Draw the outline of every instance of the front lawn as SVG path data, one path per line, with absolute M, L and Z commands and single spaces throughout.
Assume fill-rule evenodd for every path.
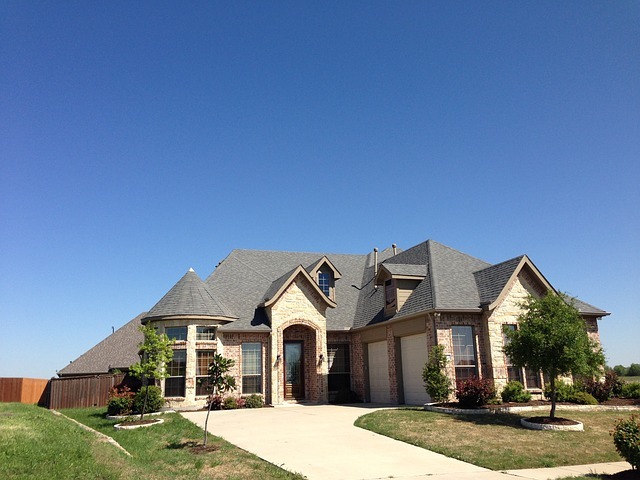
M 84 430 L 69 420 L 42 408 L 14 403 L 0 403 L 0 479 L 71 479 L 86 478 L 111 480 L 137 478 L 168 479 L 276 479 L 299 480 L 305 478 L 281 469 L 213 435 L 209 435 L 209 444 L 216 449 L 206 453 L 195 453 L 191 447 L 202 442 L 203 431 L 178 414 L 165 414 L 165 423 L 147 428 L 118 432 L 112 427 L 117 422 L 104 419 L 106 408 L 70 409 L 60 412 L 113 438 L 133 456 L 129 457 L 113 446 L 100 440 L 95 434 Z
M 558 466 L 623 461 L 616 451 L 610 433 L 617 419 L 630 417 L 628 412 L 603 412 L 559 411 L 558 416 L 580 421 L 584 423 L 585 432 L 532 431 L 520 427 L 520 419 L 529 415 L 506 414 L 472 415 L 450 415 L 426 411 L 421 409 L 397 409 L 393 410 L 380 410 L 360 417 L 356 422 L 356 426 L 470 463 L 494 470 L 552 467 Z

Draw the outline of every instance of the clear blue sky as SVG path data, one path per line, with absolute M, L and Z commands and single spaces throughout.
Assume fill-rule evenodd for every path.
M 204 279 L 233 248 L 362 253 L 396 243 L 403 249 L 430 238 L 492 263 L 526 253 L 555 287 L 613 313 L 601 322 L 601 335 L 610 365 L 640 362 L 640 9 L 639 1 L 561 2 L 281 2 L 67 2 L 6 0 L 0 8 L 0 376 L 49 377 L 127 321 L 152 307 L 191 266 Z

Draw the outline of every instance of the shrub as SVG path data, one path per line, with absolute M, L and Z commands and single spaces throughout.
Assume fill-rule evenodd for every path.
M 456 391 L 456 396 L 462 407 L 469 408 L 476 408 L 482 406 L 495 397 L 495 388 L 492 381 L 486 379 L 482 379 L 475 377 L 474 377 L 457 382 Z
M 222 408 L 226 410 L 233 409 L 237 409 L 238 407 L 237 399 L 234 397 L 229 396 L 229 397 L 224 398 Z
M 640 398 L 640 382 L 630 382 L 628 383 L 623 383 L 621 391 L 621 396 L 625 398 L 633 398 L 637 399 Z
M 258 394 L 253 394 L 246 397 L 245 398 L 245 408 L 262 408 L 264 405 L 264 401 L 262 396 Z
M 556 382 L 556 402 L 570 402 L 574 394 L 580 391 L 578 387 L 564 382 L 560 380 Z M 549 400 L 551 396 L 550 385 L 546 384 L 544 391 L 544 396 Z
M 223 404 L 224 398 L 220 395 L 211 395 L 209 398 L 210 408 L 213 410 L 220 410 L 223 408 Z
M 237 408 L 241 409 L 246 407 L 246 399 L 242 397 L 236 398 Z
M 521 382 L 515 381 L 509 381 L 501 392 L 502 402 L 510 402 L 525 403 L 531 400 L 531 393 L 527 392 Z
M 637 470 L 640 469 L 640 418 L 636 415 L 632 415 L 628 420 L 621 419 L 617 422 L 611 434 L 613 438 L 616 449 L 623 458 L 632 465 L 633 468 Z
M 578 404 L 587 405 L 596 405 L 599 403 L 597 399 L 590 394 L 586 392 L 578 391 L 573 394 L 569 401 L 569 402 Z
M 431 350 L 428 360 L 423 369 L 422 375 L 426 390 L 433 401 L 439 403 L 447 401 L 452 389 L 450 380 L 445 371 L 447 359 L 444 353 L 444 347 L 441 345 L 435 345 Z
M 600 402 L 604 402 L 614 395 L 618 395 L 621 393 L 622 383 L 618 378 L 617 374 L 613 371 L 606 371 L 604 381 L 596 380 L 592 378 L 584 380 L 583 383 L 585 391 L 590 394 Z
M 140 388 L 142 389 L 136 394 L 133 402 L 133 406 L 136 412 L 142 412 L 145 399 L 145 390 L 148 389 L 148 395 L 146 408 L 145 412 L 157 412 L 164 406 L 165 400 L 159 387 L 152 385 Z
M 107 407 L 107 415 L 127 415 L 132 413 L 133 404 L 133 400 L 135 393 L 130 390 L 128 386 L 124 385 L 119 389 L 116 387 L 112 387 L 109 391 Z

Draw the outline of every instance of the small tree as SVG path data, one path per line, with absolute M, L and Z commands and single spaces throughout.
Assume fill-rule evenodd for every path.
M 529 296 L 522 306 L 525 310 L 518 316 L 518 330 L 504 330 L 509 342 L 503 349 L 514 365 L 544 372 L 549 379 L 552 405 L 549 418 L 555 418 L 556 400 L 556 380 L 558 376 L 570 374 L 579 375 L 594 375 L 604 366 L 604 355 L 599 344 L 589 339 L 584 320 L 569 298 L 563 294 L 549 293 L 540 298 Z
M 142 420 L 146 409 L 148 397 L 148 381 L 151 377 L 156 380 L 161 380 L 167 377 L 166 365 L 172 360 L 173 356 L 172 341 L 168 338 L 166 334 L 158 334 L 155 328 L 150 324 L 140 327 L 140 330 L 143 334 L 144 338 L 143 342 L 139 345 L 139 353 L 141 360 L 137 363 L 130 366 L 130 374 L 135 377 L 140 379 L 145 389 L 145 395 L 140 418 Z
M 450 380 L 446 373 L 447 358 L 444 353 L 444 347 L 441 345 L 435 345 L 430 351 L 429 358 L 424 367 L 422 375 L 427 393 L 429 394 L 433 401 L 438 403 L 445 402 L 452 391 L 452 385 Z
M 626 376 L 640 376 L 640 364 L 636 363 L 632 363 L 627 370 L 625 377 Z
M 209 399 L 207 413 L 204 428 L 204 445 L 207 446 L 208 424 L 209 416 L 212 406 L 214 397 L 235 389 L 236 385 L 235 378 L 227 373 L 235 364 L 234 359 L 224 358 L 221 354 L 215 353 L 211 362 L 208 368 L 209 375 L 207 381 L 207 389 L 212 392 Z

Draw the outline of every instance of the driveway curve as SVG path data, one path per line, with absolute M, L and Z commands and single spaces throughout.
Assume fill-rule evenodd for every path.
M 349 480 L 364 480 L 388 478 L 415 479 L 436 475 L 440 478 L 466 478 L 471 479 L 495 477 L 497 473 L 377 434 L 354 426 L 354 421 L 360 416 L 381 408 L 380 406 L 293 405 L 270 408 L 231 410 L 212 412 L 209 421 L 209 432 L 224 439 L 266 460 L 287 470 L 303 474 L 310 480 L 342 479 Z M 206 412 L 182 412 L 184 416 L 203 429 Z

